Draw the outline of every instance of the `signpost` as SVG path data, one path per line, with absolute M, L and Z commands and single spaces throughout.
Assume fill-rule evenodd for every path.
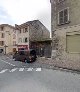
M 9 47 L 6 45 L 4 46 L 5 50 L 5 53 L 3 54 L 6 54 L 6 47 Z

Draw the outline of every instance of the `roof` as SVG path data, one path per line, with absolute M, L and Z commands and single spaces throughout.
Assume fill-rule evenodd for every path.
M 40 20 L 32 20 L 34 21 L 29 21 L 24 23 L 20 25 L 15 24 L 15 27 L 18 28 L 24 28 L 30 25 L 33 25 L 31 24 Z
M 38 20 L 31 20 L 33 21 L 29 21 L 24 23 L 20 25 L 15 24 L 15 27 L 16 29 L 25 28 L 28 26 L 33 25 L 31 26 L 36 26 L 34 24 L 38 23 L 37 22 L 41 25 L 46 28 L 46 30 L 50 31 Z
M 15 29 L 15 27 L 11 25 L 7 24 L 1 24 L 0 27 L 5 26 L 11 27 L 11 28 Z

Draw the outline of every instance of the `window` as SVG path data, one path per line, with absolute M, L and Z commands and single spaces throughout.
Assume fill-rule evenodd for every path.
M 19 30 L 19 33 L 21 33 L 21 30 Z
M 0 45 L 3 46 L 4 45 L 4 41 L 0 41 Z
M 69 8 L 65 9 L 59 12 L 59 17 L 58 15 L 59 18 L 58 19 L 59 25 L 68 23 L 69 21 L 69 9 L 67 9 Z
M 27 38 L 25 38 L 23 40 L 25 44 L 27 42 Z
M 1 30 L 2 32 L 4 28 L 4 27 L 2 25 Z
M 23 34 L 24 33 L 28 32 L 28 28 L 24 28 L 23 30 Z
M 22 38 L 19 38 L 18 41 L 20 44 L 22 42 Z
M 25 28 L 25 32 L 28 32 L 28 28 Z
M 13 30 L 14 33 L 16 33 L 16 30 Z
M 23 30 L 23 33 L 25 33 L 25 27 Z
M 4 33 L 2 33 L 1 36 L 1 38 L 4 38 Z
M 16 41 L 13 41 L 13 46 L 17 45 L 16 44 Z

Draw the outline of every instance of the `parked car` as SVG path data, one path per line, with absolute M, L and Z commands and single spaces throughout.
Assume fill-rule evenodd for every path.
M 24 50 L 16 51 L 13 56 L 13 59 L 15 59 L 15 61 L 20 61 L 30 63 L 36 61 L 37 56 L 36 55 L 36 51 L 33 49 L 29 49 L 31 50 L 26 50 L 28 51 Z

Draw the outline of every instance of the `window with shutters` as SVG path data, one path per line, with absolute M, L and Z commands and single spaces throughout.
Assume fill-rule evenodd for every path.
M 4 38 L 4 33 L 2 33 L 1 36 L 1 38 Z
M 60 25 L 64 24 L 69 23 L 69 8 L 68 8 L 66 9 L 65 9 L 59 12 L 58 15 L 58 24 Z
M 1 31 L 5 30 L 4 29 L 3 25 L 1 28 Z
M 4 45 L 4 41 L 0 41 L 0 45 L 3 46 Z

